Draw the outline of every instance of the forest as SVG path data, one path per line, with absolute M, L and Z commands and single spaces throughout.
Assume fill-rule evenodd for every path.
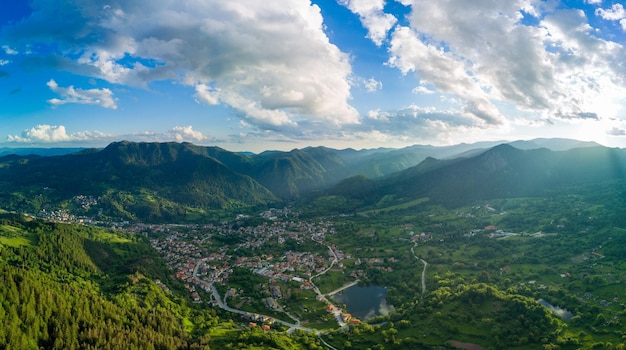
M 307 334 L 286 335 L 265 333 L 241 328 L 231 321 L 229 314 L 222 318 L 217 310 L 193 304 L 179 291 L 185 287 L 173 279 L 161 259 L 145 241 L 145 237 L 91 227 L 45 222 L 20 215 L 4 213 L 0 215 L 0 316 L 3 322 L 0 332 L 0 347 L 8 349 L 191 349 L 265 347 L 281 349 L 302 348 L 318 349 L 319 341 Z M 156 280 L 171 287 L 164 289 Z

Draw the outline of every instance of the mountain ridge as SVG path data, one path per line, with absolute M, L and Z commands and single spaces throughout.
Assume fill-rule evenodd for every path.
M 349 197 L 351 188 L 362 199 L 371 194 L 367 202 L 386 194 L 398 200 L 404 197 L 433 196 L 445 202 L 454 197 L 480 198 L 486 195 L 512 195 L 535 186 L 527 181 L 540 175 L 545 182 L 558 177 L 575 181 L 572 174 L 585 173 L 593 179 L 593 170 L 576 168 L 577 156 L 545 158 L 546 152 L 567 152 L 586 155 L 586 162 L 606 173 L 612 171 L 610 166 L 594 158 L 601 155 L 605 159 L 615 158 L 618 165 L 623 156 L 621 151 L 572 140 L 539 140 L 523 144 L 528 150 L 521 150 L 505 143 L 483 150 L 491 142 L 440 147 L 418 145 L 398 150 L 380 149 L 359 151 L 351 150 L 337 150 L 325 147 L 309 147 L 286 152 L 274 151 L 253 155 L 230 152 L 220 148 L 173 142 L 158 143 L 121 141 L 112 143 L 103 149 L 85 149 L 75 153 L 46 157 L 33 155 L 0 157 L 0 188 L 4 189 L 0 195 L 12 209 L 27 198 L 43 196 L 39 204 L 30 203 L 32 212 L 39 210 L 46 204 L 66 202 L 78 194 L 104 197 L 111 215 L 119 215 L 132 220 L 156 220 L 184 216 L 191 211 L 206 211 L 241 209 L 300 199 L 328 191 Z M 547 145 L 552 147 L 581 146 L 567 151 L 551 151 L 538 145 Z M 489 178 L 491 187 L 478 180 L 483 177 Z M 560 162 L 565 170 L 552 167 Z M 524 164 L 528 169 L 520 168 L 517 163 Z M 338 184 L 345 188 L 332 190 Z M 359 179 L 345 181 L 356 175 Z M 541 175 L 545 169 L 550 176 Z
M 342 183 L 341 193 L 357 192 L 360 198 L 369 197 L 369 203 L 376 203 L 375 198 L 395 198 L 397 202 L 409 201 L 421 197 L 428 198 L 433 202 L 453 207 L 467 204 L 476 200 L 539 195 L 562 187 L 608 181 L 624 180 L 626 172 L 626 150 L 601 147 L 592 147 L 559 151 L 553 151 L 543 148 L 520 150 L 508 144 L 502 144 L 487 150 L 474 157 L 445 160 L 430 158 L 415 166 L 388 177 L 371 181 L 372 188 L 365 194 L 361 188 L 354 189 L 346 188 L 346 182 Z M 330 190 L 329 194 L 337 195 L 338 190 Z

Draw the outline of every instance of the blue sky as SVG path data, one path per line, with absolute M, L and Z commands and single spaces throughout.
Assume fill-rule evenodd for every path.
M 73 0 L 21 0 L 0 4 L 0 147 L 101 147 L 113 141 L 185 141 L 237 151 L 285 150 L 320 145 L 336 148 L 400 147 L 415 144 L 445 145 L 486 140 L 514 140 L 541 137 L 562 137 L 591 140 L 613 147 L 626 147 L 626 10 L 621 2 L 602 0 L 557 1 L 501 0 L 289 0 L 271 1 L 245 0 L 150 0 Z

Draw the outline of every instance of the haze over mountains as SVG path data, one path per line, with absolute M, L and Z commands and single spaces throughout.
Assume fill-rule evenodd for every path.
M 285 152 L 269 151 L 258 154 L 235 153 L 216 147 L 197 146 L 189 143 L 151 143 L 115 142 L 101 150 L 87 149 L 69 154 L 47 157 L 36 155 L 11 155 L 0 158 L 0 184 L 3 196 L 16 206 L 20 205 L 20 194 L 27 197 L 36 194 L 43 196 L 42 203 L 61 202 L 77 195 L 108 196 L 117 214 L 127 211 L 130 218 L 158 217 L 164 214 L 178 216 L 191 207 L 205 210 L 243 208 L 312 196 L 340 196 L 357 206 L 374 206 L 385 196 L 385 203 L 398 203 L 428 196 L 445 205 L 460 205 L 470 200 L 500 197 L 533 195 L 555 187 L 624 178 L 626 151 L 622 149 L 610 149 L 593 143 L 562 139 L 537 139 L 506 144 L 495 142 L 438 147 L 417 145 L 401 149 L 338 150 L 322 147 L 312 147 Z M 133 199 L 120 198 L 120 193 L 129 193 Z

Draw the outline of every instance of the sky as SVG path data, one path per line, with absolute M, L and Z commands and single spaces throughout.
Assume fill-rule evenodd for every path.
M 114 141 L 166 142 L 171 141 L 217 146 L 233 151 L 288 150 L 310 146 L 350 148 L 402 147 L 415 144 L 447 145 L 472 142 L 557 137 L 593 141 L 611 147 L 626 147 L 626 10 L 621 2 L 605 0 L 436 0 L 185 0 L 14 0 L 0 3 L 0 147 L 103 147 Z

